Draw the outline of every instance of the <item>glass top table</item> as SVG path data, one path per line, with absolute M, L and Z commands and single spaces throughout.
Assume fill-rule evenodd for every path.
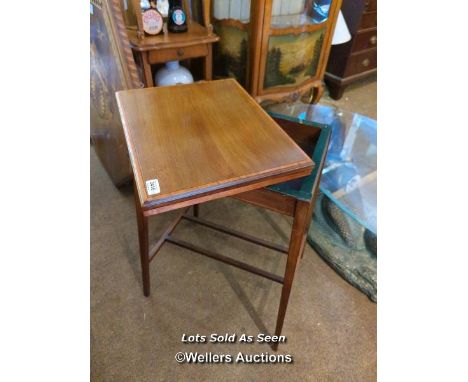
M 292 104 L 279 104 L 268 107 L 268 111 L 319 124 L 325 124 L 332 127 L 332 133 L 325 165 L 322 174 L 320 188 L 321 192 L 329 198 L 345 213 L 365 228 L 377 236 L 377 124 L 375 120 L 362 115 L 323 105 L 312 105 L 300 103 Z

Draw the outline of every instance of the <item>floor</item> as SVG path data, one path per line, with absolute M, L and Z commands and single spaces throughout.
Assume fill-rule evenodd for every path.
M 345 110 L 359 113 L 370 117 L 377 120 L 377 76 L 373 74 L 373 76 L 366 78 L 351 84 L 347 87 L 342 98 L 337 101 L 330 98 L 327 89 L 319 103 L 338 107 Z
M 288 342 L 279 346 L 278 354 L 291 354 L 294 364 L 178 364 L 174 358 L 176 352 L 223 353 L 236 355 L 240 352 L 248 354 L 274 353 L 267 344 L 220 343 L 187 344 L 181 343 L 182 335 L 203 335 L 231 333 L 253 335 L 273 332 L 281 290 L 280 285 L 270 281 L 169 244 L 165 245 L 151 266 L 152 294 L 148 299 L 142 295 L 136 224 L 131 187 L 115 189 L 91 148 L 91 381 L 98 381 L 332 381 L 376 381 L 376 305 L 340 277 L 307 245 L 296 274 L 283 330 Z M 291 226 L 291 218 L 250 206 L 231 199 L 223 199 L 201 205 L 200 216 L 286 245 Z M 175 231 L 175 236 L 282 275 L 286 256 L 183 221 Z M 376 81 L 368 80 L 350 87 L 340 102 L 333 101 L 325 95 L 320 102 L 376 117 Z M 152 218 L 150 232 L 155 238 L 172 218 L 173 212 Z

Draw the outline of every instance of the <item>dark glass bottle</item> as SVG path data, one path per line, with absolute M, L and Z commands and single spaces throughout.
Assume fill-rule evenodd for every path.
M 170 32 L 176 33 L 185 32 L 187 31 L 187 27 L 186 14 L 182 6 L 182 0 L 169 0 L 168 28 Z

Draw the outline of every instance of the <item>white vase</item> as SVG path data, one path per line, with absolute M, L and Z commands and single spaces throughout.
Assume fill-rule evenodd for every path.
M 167 86 L 179 84 L 188 84 L 193 83 L 193 77 L 189 70 L 182 66 L 180 66 L 179 61 L 170 61 L 166 63 L 165 67 L 161 68 L 155 75 L 155 80 L 156 86 Z

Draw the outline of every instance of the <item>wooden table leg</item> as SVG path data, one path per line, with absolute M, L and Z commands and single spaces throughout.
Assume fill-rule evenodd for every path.
M 200 205 L 197 204 L 193 205 L 193 215 L 196 217 L 200 216 L 199 215 L 199 206 Z
M 312 217 L 317 199 L 320 192 L 315 192 L 313 196 L 309 205 L 309 209 L 308 213 L 306 229 L 306 236 L 307 236 L 309 229 L 310 226 L 312 222 Z M 315 185 L 317 185 L 313 187 L 318 187 L 319 183 L 320 185 L 322 175 L 321 171 L 320 171 L 315 181 Z M 301 255 L 301 260 L 304 256 L 304 250 L 302 250 Z M 328 143 L 328 140 L 326 144 L 328 148 L 329 141 Z
M 140 202 L 136 188 L 134 187 L 135 202 L 137 219 L 140 253 L 141 267 L 142 271 L 143 291 L 145 296 L 148 297 L 150 294 L 150 279 L 149 266 L 150 262 L 149 255 L 148 223 L 148 217 L 144 217 L 140 204 Z
M 146 87 L 153 87 L 154 85 L 151 68 L 151 64 L 149 62 L 149 52 L 141 52 L 140 55 L 143 68 L 143 71 L 145 83 Z
M 204 59 L 204 76 L 206 81 L 211 81 L 212 79 L 212 44 L 207 44 L 208 50 L 208 54 Z
M 298 259 L 304 249 L 305 241 L 310 218 L 310 203 L 298 200 L 296 204 L 293 226 L 290 241 L 289 250 L 280 302 L 278 311 L 277 322 L 275 332 L 277 336 L 281 335 L 283 325 L 294 276 Z M 273 350 L 277 350 L 278 346 L 278 342 L 273 345 Z

